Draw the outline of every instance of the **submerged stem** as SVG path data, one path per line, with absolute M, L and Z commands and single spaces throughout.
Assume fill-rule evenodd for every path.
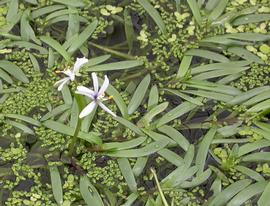
M 96 44 L 92 42 L 89 42 L 90 45 L 95 47 L 99 49 L 110 53 L 116 56 L 117 56 L 127 59 L 132 60 L 136 60 L 136 58 L 134 56 L 120 52 L 114 50 L 100 45 Z

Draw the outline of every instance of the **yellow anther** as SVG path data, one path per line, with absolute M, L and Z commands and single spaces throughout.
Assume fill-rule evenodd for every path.
M 108 98 L 109 100 L 113 99 L 113 96 L 109 96 Z

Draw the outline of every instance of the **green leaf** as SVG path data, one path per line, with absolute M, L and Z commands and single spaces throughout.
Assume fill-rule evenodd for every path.
M 4 60 L 0 60 L 0 68 L 4 69 L 5 71 L 17 79 L 25 83 L 29 83 L 29 81 L 27 77 L 19 67 L 13 63 L 9 61 Z
M 40 45 L 41 43 L 36 37 L 34 31 L 31 26 L 29 22 L 30 11 L 31 10 L 27 9 L 23 12 L 20 23 L 20 27 L 21 39 L 25 41 L 29 41 L 30 39 L 34 41 L 36 43 Z
M 0 70 L 0 78 L 1 78 L 7 82 L 7 83 L 12 84 L 13 82 L 13 81 L 9 75 L 1 69 Z
M 58 106 L 51 111 L 44 115 L 40 120 L 40 121 L 44 121 L 56 116 L 71 108 L 71 105 L 67 105 L 66 104 Z
M 200 11 L 199 6 L 196 1 L 197 0 L 187 0 L 187 2 L 191 10 L 196 21 L 199 25 L 202 25 L 202 19 Z
M 168 149 L 164 148 L 165 149 L 162 149 L 159 151 L 157 153 L 169 162 L 178 167 L 184 164 L 184 162 L 183 158 L 182 158 L 177 154 Z
M 77 128 L 77 127 L 79 120 L 79 114 L 80 112 L 79 103 L 76 98 L 78 96 L 75 96 L 73 102 L 71 109 L 71 115 L 69 123 L 69 126 L 73 128 Z
M 223 55 L 218 53 L 207 50 L 199 49 L 192 49 L 188 50 L 185 54 L 186 55 L 192 56 L 196 56 L 208 59 L 215 61 L 222 62 L 229 62 L 229 59 Z
M 229 61 L 231 62 L 219 63 L 215 63 L 203 65 L 198 66 L 191 69 L 191 74 L 196 74 L 205 72 L 209 71 L 218 70 L 224 70 L 230 68 L 234 68 L 236 70 L 240 69 L 244 66 L 246 66 L 250 64 L 250 62 L 248 61 Z
M 130 190 L 130 191 L 135 192 L 137 191 L 137 185 L 132 169 L 130 164 L 127 158 L 121 158 L 117 159 L 119 167 L 122 173 L 122 175 L 123 175 Z
M 82 33 L 78 35 L 76 39 L 75 38 L 68 50 L 69 53 L 72 54 L 84 44 L 93 33 L 98 25 L 98 21 L 96 20 L 93 21 L 93 22 L 86 27 Z
M 240 57 L 249 61 L 258 63 L 263 65 L 264 61 L 256 55 L 245 49 L 240 47 L 231 47 L 227 50 L 230 52 Z
M 115 121 L 116 120 L 121 124 L 125 126 L 139 135 L 144 136 L 145 136 L 144 134 L 140 129 L 140 128 L 135 125 L 131 122 L 123 118 L 116 116 L 118 117 L 114 117 Z
M 12 125 L 12 126 L 21 130 L 25 133 L 29 134 L 34 135 L 34 131 L 28 127 L 24 125 L 24 124 L 9 120 L 6 120 L 6 123 Z
M 203 138 L 202 141 L 199 146 L 198 153 L 197 152 L 195 163 L 198 168 L 199 168 L 198 175 L 202 174 L 204 169 L 207 156 L 209 148 L 211 144 L 212 140 L 213 140 L 217 130 L 217 127 L 215 126 L 213 126 L 207 133 Z
M 248 91 L 241 94 L 240 94 L 231 100 L 228 104 L 234 105 L 239 104 L 249 99 L 270 89 L 270 86 L 263 86 L 261 87 L 252 89 Z
M 156 9 L 150 4 L 148 0 L 138 0 L 138 2 L 147 12 L 155 22 L 159 28 L 162 32 L 164 35 L 166 32 L 166 27 L 160 15 Z
M 219 2 L 212 11 L 208 17 L 209 20 L 211 21 L 215 20 L 222 14 L 225 9 L 228 2 L 228 0 L 221 0 L 223 1 L 219 1 Z
M 261 181 L 263 182 L 258 182 L 251 185 L 250 185 L 244 189 L 233 198 L 232 199 L 228 204 L 227 202 L 227 206 L 238 206 L 243 204 L 253 197 L 254 196 L 259 194 L 264 191 L 265 186 L 266 188 L 267 182 L 265 181 Z
M 162 180 L 162 187 L 169 188 L 174 188 L 179 186 L 185 181 L 190 178 L 197 172 L 198 168 L 195 166 L 189 168 L 185 165 L 179 167 L 172 172 Z M 179 175 L 180 174 L 182 175 Z
M 148 159 L 148 157 L 139 157 L 136 162 L 132 169 L 135 176 L 138 177 L 143 171 L 147 163 Z
M 258 150 L 265 147 L 269 147 L 270 145 L 270 141 L 265 139 L 260 139 L 262 140 L 257 140 L 257 141 L 245 144 L 239 147 L 238 154 L 239 157 L 249 153 L 253 151 Z
M 173 146 L 177 145 L 175 143 L 175 141 L 174 141 L 168 137 L 164 135 L 150 130 L 144 129 L 142 130 L 150 137 L 154 140 L 157 141 L 161 141 L 163 140 L 169 142 L 169 145 L 167 146 Z
M 131 194 L 126 198 L 126 202 L 120 206 L 132 206 L 133 204 L 139 196 L 137 193 L 133 193 Z
M 192 61 L 193 56 L 184 56 L 179 67 L 178 72 L 176 76 L 176 78 L 181 78 L 185 77 L 188 71 Z
M 40 67 L 38 62 L 35 56 L 30 53 L 29 52 L 29 56 L 32 63 L 33 67 L 36 71 L 40 73 Z
M 152 121 L 154 117 L 163 112 L 168 106 L 168 102 L 164 102 L 154 107 L 143 116 L 137 124 L 137 125 L 141 125 L 141 127 L 145 127 L 149 126 Z
M 242 161 L 247 162 L 269 162 L 270 160 L 270 152 L 257 152 L 255 153 L 254 153 L 247 155 L 242 158 Z
M 50 166 L 49 168 L 50 170 L 51 182 L 53 194 L 56 201 L 58 205 L 62 205 L 63 201 L 63 193 L 61 179 L 59 171 L 57 167 L 58 166 Z
M 238 193 L 247 187 L 247 186 L 251 184 L 251 180 L 243 179 L 245 180 L 240 180 L 236 182 L 235 182 L 224 189 L 222 192 L 218 193 L 210 203 L 209 206 L 221 206 L 226 205 L 227 202 Z
M 243 25 L 243 24 L 256 23 L 270 20 L 270 14 L 252 14 L 248 15 L 242 16 L 234 20 L 232 23 L 234 26 Z
M 149 74 L 140 82 L 140 83 L 134 93 L 129 103 L 128 108 L 128 113 L 129 115 L 135 112 L 138 107 L 139 107 L 142 102 L 150 84 L 151 78 Z
M 150 90 L 148 100 L 148 110 L 151 109 L 158 104 L 159 100 L 159 92 L 157 86 L 158 85 L 153 85 Z
M 196 90 L 186 90 L 182 91 L 185 93 L 192 94 L 198 96 L 205 97 L 211 99 L 220 101 L 225 102 L 229 102 L 233 97 L 233 96 L 225 94 L 223 94 L 215 92 L 211 92 L 200 90 L 194 91 Z
M 111 63 L 103 64 L 94 66 L 86 67 L 85 66 L 85 71 L 97 71 L 97 72 L 101 71 L 105 71 L 120 70 L 132 68 L 139 66 L 140 66 L 144 63 L 142 61 L 136 60 L 128 60 L 126 61 L 122 61 Z
M 247 112 L 259 112 L 270 108 L 270 99 L 268 99 L 255 105 L 254 106 L 247 110 Z
M 215 70 L 207 72 L 202 73 L 193 77 L 192 79 L 195 80 L 204 80 L 220 77 L 227 75 L 235 74 L 240 73 L 244 71 L 249 69 L 249 67 L 240 67 L 238 68 L 229 68 L 222 70 Z M 241 77 L 241 74 L 240 75 Z M 238 76 L 237 77 L 238 79 Z
M 66 50 L 64 49 L 62 45 L 52 38 L 48 36 L 42 36 L 40 37 L 41 41 L 42 41 L 47 44 L 54 49 L 60 54 L 63 56 L 66 61 L 69 61 L 70 59 L 70 57 Z
M 24 48 L 28 50 L 34 49 L 38 51 L 42 54 L 48 54 L 47 48 L 46 50 L 45 48 L 30 42 L 22 41 L 13 41 L 7 44 L 8 47 L 15 47 Z
M 11 23 L 12 22 L 14 21 L 14 18 L 15 20 L 18 13 L 18 10 L 19 4 L 18 0 L 11 0 L 8 7 L 8 11 L 6 17 L 7 22 Z
M 112 56 L 110 55 L 104 55 L 100 56 L 89 59 L 87 63 L 83 65 L 86 67 L 89 67 L 97 65 L 106 61 Z
M 138 146 L 145 142 L 145 140 L 148 138 L 145 136 L 143 137 L 139 137 L 128 141 L 122 142 L 115 142 L 105 143 L 102 145 L 102 149 L 105 150 L 121 150 L 133 148 Z
M 257 181 L 265 181 L 264 177 L 262 176 L 257 172 L 253 170 L 246 167 L 240 165 L 236 165 L 234 168 L 245 175 L 248 176 L 253 179 Z
M 129 49 L 129 53 L 133 48 L 133 42 L 135 38 L 135 32 L 133 26 L 132 20 L 128 10 L 127 7 L 124 11 L 124 17 L 125 25 L 124 23 L 125 28 L 125 32 L 126 38 L 128 45 Z
M 184 181 L 180 186 L 182 188 L 190 188 L 195 187 L 203 183 L 208 180 L 208 179 L 212 173 L 211 169 L 209 168 L 202 173 L 194 178 L 189 182 L 188 181 Z
M 72 105 L 73 101 L 72 98 L 71 93 L 68 86 L 66 84 L 61 91 L 63 97 L 64 103 L 65 101 L 65 105 Z
M 81 0 L 51 0 L 54 2 L 61 3 L 59 4 L 64 4 L 69 6 L 78 7 L 84 7 L 85 5 L 83 1 Z
M 268 182 L 268 183 L 265 188 L 265 189 L 259 199 L 257 203 L 258 205 L 259 206 L 265 206 L 269 205 L 270 199 L 270 194 L 269 196 L 270 192 L 270 182 Z
M 233 96 L 241 94 L 241 91 L 238 89 L 234 87 L 226 85 L 222 85 L 220 84 L 207 81 L 194 80 L 190 80 L 185 82 L 188 86 L 189 87 L 195 88 L 212 91 L 217 92 L 224 94 L 233 95 Z
M 270 90 L 267 90 L 263 92 L 258 95 L 257 95 L 245 102 L 242 104 L 248 106 L 256 104 L 262 101 L 270 98 Z
M 3 114 L 5 117 L 17 119 L 21 120 L 36 126 L 41 126 L 41 123 L 39 121 L 27 116 L 16 114 Z
M 148 144 L 144 147 L 138 149 L 122 150 L 111 153 L 106 153 L 106 155 L 114 157 L 119 157 L 134 158 L 146 156 L 148 156 L 154 153 L 155 153 L 165 147 L 168 143 L 168 142 L 163 140 L 161 141 L 156 141 Z
M 52 5 L 50 6 L 46 6 L 32 11 L 31 14 L 32 18 L 34 18 L 34 19 L 38 17 L 42 16 L 46 14 L 51 13 L 58 10 L 63 9 L 66 7 L 63 5 Z
M 56 121 L 48 120 L 42 123 L 46 127 L 56 131 L 57 132 L 61 133 L 66 135 L 73 136 L 74 132 L 74 128 L 67 126 L 64 124 L 58 122 Z M 101 145 L 102 141 L 100 137 L 99 137 L 97 133 L 93 132 L 86 133 L 84 132 L 79 132 L 78 137 L 82 139 L 88 141 L 86 142 L 94 143 L 98 145 Z
M 175 119 L 192 110 L 198 106 L 189 102 L 183 102 L 183 103 L 166 113 L 165 115 L 158 120 L 157 121 L 157 127 L 160 127 L 165 124 Z M 198 100 L 200 100 L 199 98 Z
M 177 130 L 170 126 L 165 125 L 163 126 L 158 128 L 158 130 L 165 134 L 174 140 L 180 147 L 186 151 L 187 151 L 190 145 L 190 144 L 186 138 Z
M 167 91 L 171 93 L 176 95 L 177 96 L 178 96 L 183 99 L 187 101 L 196 105 L 201 106 L 204 104 L 196 98 L 193 98 L 176 90 L 170 89 L 164 89 L 164 91 Z
M 80 177 L 80 192 L 83 198 L 88 206 L 104 206 L 104 204 L 98 192 L 95 187 L 91 184 L 87 176 L 85 175 Z
M 184 157 L 185 164 L 189 167 L 192 163 L 194 158 L 195 153 L 195 149 L 194 145 L 190 144 L 190 145 Z

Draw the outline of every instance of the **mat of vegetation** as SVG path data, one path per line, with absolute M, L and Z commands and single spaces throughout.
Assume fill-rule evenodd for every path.
M 270 4 L 270 0 L 0 0 L 0 205 L 11 206 L 198 206 L 270 206 L 270 201 Z

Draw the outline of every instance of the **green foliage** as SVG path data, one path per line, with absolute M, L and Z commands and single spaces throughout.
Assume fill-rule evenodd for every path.
M 0 2 L 0 177 L 0 205 L 15 206 L 27 205 L 48 206 L 94 205 L 99 206 L 137 206 L 228 205 L 255 205 L 264 206 L 269 203 L 270 168 L 269 164 L 270 130 L 269 120 L 270 108 L 270 5 L 268 0 L 131 0 L 109 1 L 87 0 L 14 0 L 4 1 Z M 91 72 L 97 72 L 99 85 L 104 83 L 104 75 L 108 76 L 110 83 L 104 95 L 99 93 L 100 100 L 117 116 L 113 116 L 97 106 L 90 115 L 81 120 L 78 115 L 91 99 L 75 94 L 77 86 L 92 87 Z M 56 81 L 65 77 L 64 70 L 72 70 L 76 59 L 82 57 L 89 59 L 76 76 L 75 81 L 70 81 L 60 93 L 55 86 Z

